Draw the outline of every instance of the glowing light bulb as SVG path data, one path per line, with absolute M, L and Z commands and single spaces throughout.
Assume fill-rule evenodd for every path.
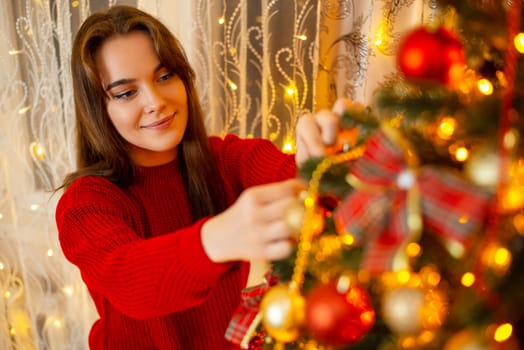
M 516 48 L 519 53 L 524 53 L 524 33 L 521 32 L 516 35 L 514 39 L 514 44 Z
M 478 79 L 477 86 L 478 90 L 483 94 L 487 96 L 492 94 L 493 92 L 493 86 L 491 82 L 487 79 L 480 79 L 479 81 Z
M 230 81 L 228 83 L 231 89 L 231 90 L 235 91 L 239 88 L 238 87 L 234 82 Z
M 469 152 L 467 148 L 463 147 L 459 147 L 455 152 L 454 156 L 457 161 L 463 162 L 467 160 L 469 156 Z
M 23 114 L 27 112 L 30 108 L 30 106 L 23 106 L 25 107 L 21 107 L 18 111 L 18 114 Z
M 441 138 L 445 140 L 447 140 L 451 138 L 451 137 L 454 133 L 456 129 L 456 124 L 457 124 L 455 119 L 450 117 L 446 117 L 441 120 L 437 130 L 437 135 Z
M 513 327 L 510 323 L 506 323 L 497 327 L 493 336 L 495 341 L 501 343 L 499 342 L 503 342 L 507 340 L 511 337 L 513 331 Z
M 296 38 L 303 41 L 307 40 L 307 36 L 305 35 L 297 35 Z
M 5 266 L 2 261 L 1 263 L 0 261 L 0 270 L 4 270 Z
M 54 253 L 53 249 L 49 248 L 47 251 L 47 255 L 50 257 L 54 255 Z
M 78 7 L 79 3 L 79 1 L 72 1 L 71 4 L 72 7 L 74 8 Z
M 38 210 L 40 206 L 37 204 L 31 204 L 30 206 L 30 210 L 33 211 L 34 211 Z
M 22 50 L 16 50 L 12 49 L 14 50 L 9 50 L 8 53 L 10 55 L 17 55 L 22 53 L 24 51 Z
M 397 273 L 397 279 L 401 284 L 405 284 L 406 283 L 410 280 L 411 276 L 410 272 L 406 270 L 402 270 Z
M 461 279 L 461 283 L 466 287 L 471 287 L 475 282 L 476 278 L 474 274 L 470 272 L 465 272 L 467 273 L 464 273 Z
M 419 244 L 415 242 L 410 242 L 406 247 L 406 254 L 410 257 L 415 257 L 421 254 L 421 248 Z
M 222 25 L 223 23 L 224 25 L 225 21 L 224 17 L 221 17 L 218 19 L 218 23 Z
M 289 139 L 286 139 L 284 142 L 282 149 L 283 152 L 287 154 L 291 154 L 294 153 L 295 149 L 294 143 L 293 140 Z
M 62 292 L 68 296 L 74 295 L 73 294 L 73 288 L 71 287 L 64 287 L 63 289 L 62 287 Z

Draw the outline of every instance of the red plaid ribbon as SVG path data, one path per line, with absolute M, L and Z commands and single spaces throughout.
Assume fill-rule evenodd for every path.
M 253 324 L 258 313 L 261 300 L 269 288 L 278 282 L 278 277 L 270 271 L 265 275 L 266 282 L 252 287 L 244 288 L 241 292 L 241 299 L 240 304 L 235 311 L 226 330 L 225 337 L 228 341 L 240 347 L 247 334 L 253 326 Z
M 363 156 L 355 161 L 348 176 L 348 181 L 354 185 L 354 191 L 347 196 L 335 212 L 335 221 L 339 232 L 346 232 L 353 236 L 357 245 L 366 244 L 363 267 L 373 272 L 380 272 L 386 270 L 407 268 L 407 259 L 402 248 L 407 243 L 418 240 L 423 224 L 426 231 L 431 231 L 440 237 L 448 247 L 455 246 L 464 247 L 470 234 L 479 228 L 484 222 L 488 211 L 489 195 L 483 191 L 448 171 L 428 166 L 418 167 L 418 162 L 412 148 L 394 130 L 383 128 L 371 137 L 367 142 Z M 420 222 L 420 228 L 413 224 L 412 220 Z

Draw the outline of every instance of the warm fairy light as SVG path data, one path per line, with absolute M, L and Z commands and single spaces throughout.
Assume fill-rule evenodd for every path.
M 303 41 L 307 40 L 307 36 L 305 35 L 297 35 L 296 38 Z
M 32 142 L 30 145 L 30 151 L 33 157 L 38 159 L 43 160 L 45 157 L 45 150 L 40 144 L 36 142 Z
M 416 257 L 420 255 L 421 251 L 421 247 L 418 243 L 414 242 L 410 242 L 406 247 L 406 254 L 410 257 Z
M 410 349 L 415 347 L 416 345 L 416 341 L 415 337 L 411 336 L 405 336 L 401 341 L 401 343 L 400 344 L 403 349 Z
M 524 33 L 521 32 L 516 35 L 514 39 L 514 44 L 516 48 L 520 53 L 524 53 Z
M 483 79 L 485 78 L 478 80 L 477 85 L 478 90 L 483 94 L 486 95 L 491 95 L 493 92 L 493 86 L 491 82 L 487 79 Z
M 5 266 L 2 261 L 1 263 L 0 261 L 0 270 L 4 270 Z
M 380 24 L 376 32 L 374 40 L 374 43 L 377 48 L 378 49 L 383 52 L 387 47 L 387 27 L 388 29 L 387 23 L 384 19 Z
M 231 90 L 235 91 L 239 88 L 238 87 L 234 82 L 230 81 L 228 81 L 229 87 L 230 85 Z
M 505 341 L 509 339 L 511 336 L 513 332 L 513 327 L 510 323 L 506 323 L 497 327 L 497 329 L 496 329 L 493 337 L 495 341 L 500 343 Z
M 12 336 L 15 336 L 16 334 L 16 329 L 13 327 L 12 326 L 9 330 L 9 334 Z
M 62 287 L 62 292 L 68 296 L 72 296 L 73 294 L 73 288 L 71 287 L 64 287 L 63 289 Z
M 11 293 L 8 289 L 6 292 L 5 290 L 4 297 L 5 299 L 9 299 L 11 297 Z
M 463 162 L 467 160 L 469 156 L 469 152 L 467 148 L 465 147 L 460 147 L 455 151 L 454 156 L 457 161 Z
M 461 282 L 465 287 L 471 287 L 475 282 L 476 278 L 474 274 L 470 272 L 467 272 L 462 275 Z
M 502 210 L 507 211 L 511 211 L 519 209 L 524 207 L 524 186 L 517 183 L 511 183 L 501 190 L 501 200 L 500 206 Z
M 0 220 L 4 219 L 3 218 L 3 214 L 1 212 L 0 214 Z
M 446 117 L 441 120 L 437 130 L 437 135 L 441 138 L 447 140 L 451 138 L 451 137 L 454 133 L 456 129 L 456 120 L 450 117 Z
M 435 287 L 439 284 L 441 280 L 441 276 L 438 272 L 434 271 L 433 271 L 429 273 L 428 273 L 425 279 L 426 283 L 433 287 Z
M 410 280 L 411 276 L 410 272 L 406 270 L 402 270 L 397 273 L 397 281 L 402 284 L 404 284 L 406 283 Z
M 30 106 L 23 106 L 25 107 L 21 107 L 18 111 L 18 114 L 23 114 L 27 112 L 30 108 Z
M 22 53 L 24 51 L 20 50 L 9 50 L 8 53 L 10 55 L 17 55 Z
M 511 260 L 511 254 L 508 249 L 501 247 L 496 250 L 494 257 L 494 263 L 499 266 L 504 267 L 504 266 L 508 266 Z
M 47 250 L 47 255 L 50 257 L 54 255 L 54 250 L 50 248 Z
M 291 139 L 287 138 L 284 142 L 282 148 L 282 152 L 287 154 L 291 154 L 295 152 L 295 148 L 294 141 Z
M 350 234 L 346 234 L 344 235 L 343 236 L 342 241 L 345 245 L 350 246 L 354 244 L 355 240 L 355 238 Z
M 37 204 L 31 204 L 30 206 L 30 210 L 33 211 L 34 211 L 38 210 L 40 206 Z
M 224 17 L 221 17 L 218 19 L 218 23 L 222 25 L 223 23 L 224 25 L 225 21 Z
M 422 345 L 431 343 L 435 338 L 435 334 L 433 331 L 427 330 L 425 330 L 421 332 L 421 333 L 418 337 L 418 344 L 420 344 Z
M 79 3 L 79 1 L 72 1 L 71 4 L 72 7 L 74 8 L 78 7 Z
M 296 86 L 295 88 L 294 84 L 292 84 L 290 85 L 285 88 L 286 93 L 288 96 L 292 96 L 296 94 Z
M 518 233 L 521 235 L 524 235 L 524 213 L 517 213 L 513 218 L 513 225 Z
M 60 320 L 56 319 L 53 321 L 53 325 L 57 328 L 61 328 L 62 326 L 62 322 Z

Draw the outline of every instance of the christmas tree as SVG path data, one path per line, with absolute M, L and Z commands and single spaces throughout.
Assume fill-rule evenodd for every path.
M 483 0 L 444 0 L 437 2 L 443 14 L 441 22 L 415 28 L 400 39 L 397 52 L 398 74 L 388 77 L 375 93 L 375 102 L 371 106 L 349 105 L 342 118 L 342 130 L 330 156 L 309 161 L 300 171 L 309 182 L 308 191 L 288 214 L 289 224 L 297 228 L 297 251 L 288 259 L 272 263 L 279 280 L 263 295 L 257 320 L 246 337 L 243 346 L 250 349 L 520 349 L 524 332 L 524 209 L 524 143 L 520 139 L 524 131 L 523 119 L 520 115 L 524 110 L 524 35 L 521 22 L 521 1 Z

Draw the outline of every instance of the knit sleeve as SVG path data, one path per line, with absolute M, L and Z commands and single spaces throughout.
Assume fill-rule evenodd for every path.
M 91 292 L 97 293 L 105 297 L 123 313 L 130 317 L 141 319 L 145 319 L 186 309 L 205 301 L 213 287 L 224 273 L 231 267 L 232 263 L 217 264 L 211 261 L 205 253 L 200 241 L 200 228 L 204 220 L 170 234 L 143 240 L 134 228 L 134 223 L 140 216 L 130 200 L 119 192 L 118 188 L 102 178 L 89 177 L 78 180 L 63 194 L 57 206 L 56 219 L 61 247 L 67 259 L 78 267 L 84 281 Z
M 249 187 L 288 179 L 296 176 L 296 167 L 294 155 L 281 152 L 273 143 L 268 140 L 259 138 L 251 139 L 240 139 L 239 137 L 229 134 L 223 139 L 216 138 L 211 138 L 210 142 L 228 181 L 234 183 L 242 189 Z

